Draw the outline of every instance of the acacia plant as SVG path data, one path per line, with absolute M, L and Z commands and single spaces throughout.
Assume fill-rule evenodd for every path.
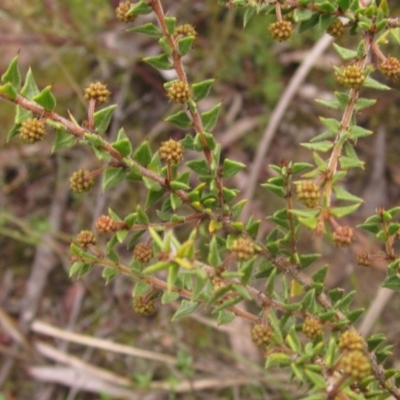
M 324 283 L 329 266 L 325 265 L 310 273 L 311 266 L 321 255 L 301 253 L 297 245 L 299 238 L 310 230 L 341 248 L 352 244 L 358 228 L 370 231 L 383 245 L 378 256 L 387 261 L 387 276 L 381 286 L 395 290 L 400 290 L 400 259 L 394 249 L 400 226 L 394 219 L 400 208 L 381 209 L 356 228 L 343 223 L 343 217 L 353 213 L 364 201 L 344 188 L 348 172 L 364 165 L 357 155 L 357 142 L 374 133 L 357 124 L 357 113 L 373 105 L 377 99 L 363 97 L 364 88 L 384 91 L 390 88 L 370 76 L 376 72 L 393 79 L 400 75 L 400 60 L 381 51 L 381 43 L 390 39 L 398 40 L 398 20 L 391 18 L 387 0 L 218 0 L 228 13 L 230 8 L 243 8 L 244 26 L 257 13 L 276 20 L 267 27 L 269 34 L 279 42 L 288 41 L 296 30 L 301 33 L 315 26 L 335 37 L 353 35 L 354 49 L 332 44 L 343 61 L 331 69 L 338 86 L 331 100 L 318 100 L 319 104 L 334 110 L 336 117 L 319 117 L 325 130 L 302 145 L 313 153 L 314 164 L 286 160 L 277 165 L 270 165 L 272 177 L 260 185 L 265 189 L 265 201 L 277 195 L 281 200 L 281 208 L 266 217 L 275 227 L 264 237 L 258 233 L 263 221 L 251 216 L 244 221 L 241 215 L 247 201 L 230 182 L 247 165 L 222 156 L 220 146 L 213 135 L 222 103 L 204 112 L 199 111 L 198 102 L 207 97 L 214 83 L 213 78 L 198 82 L 190 81 L 183 56 L 189 54 L 199 37 L 194 26 L 181 24 L 164 10 L 162 0 L 144 0 L 134 3 L 127 0 L 119 4 L 115 14 L 121 22 L 129 24 L 128 30 L 133 35 L 145 34 L 158 41 L 160 54 L 144 58 L 145 62 L 160 70 L 174 70 L 177 78 L 165 83 L 165 95 L 180 108 L 165 120 L 187 135 L 181 140 L 167 139 L 157 150 L 147 140 L 136 144 L 121 127 L 115 142 L 108 141 L 105 135 L 117 105 L 102 106 L 111 96 L 105 82 L 94 82 L 85 89 L 87 104 L 87 120 L 78 122 L 72 115 L 65 117 L 55 112 L 56 101 L 50 86 L 39 90 L 30 69 L 22 81 L 16 57 L 1 78 L 0 97 L 16 107 L 15 124 L 8 136 L 8 140 L 20 139 L 28 145 L 42 140 L 47 132 L 53 134 L 53 151 L 74 146 L 85 146 L 93 151 L 103 166 L 92 171 L 79 169 L 70 178 L 70 190 L 81 195 L 88 192 L 101 174 L 103 191 L 109 191 L 122 182 L 139 181 L 147 194 L 145 203 L 138 205 L 127 215 L 120 215 L 111 209 L 97 220 L 94 231 L 83 229 L 71 244 L 71 275 L 79 278 L 94 268 L 102 268 L 106 283 L 118 274 L 125 274 L 134 281 L 133 308 L 138 314 L 151 315 L 156 308 L 173 301 L 180 304 L 172 319 L 184 317 L 200 309 L 208 309 L 221 325 L 238 318 L 248 319 L 253 325 L 251 337 L 265 355 L 265 368 L 277 367 L 289 370 L 289 377 L 307 387 L 303 399 L 384 399 L 390 396 L 400 400 L 400 371 L 385 368 L 385 360 L 391 352 L 383 334 L 363 338 L 353 326 L 364 310 L 351 307 L 355 293 L 338 289 L 326 290 Z M 369 266 L 375 254 L 361 253 L 356 261 L 361 265 Z M 118 253 L 122 243 L 131 251 L 131 258 Z M 97 244 L 99 235 L 108 238 L 105 247 Z M 185 152 L 192 156 L 185 162 Z

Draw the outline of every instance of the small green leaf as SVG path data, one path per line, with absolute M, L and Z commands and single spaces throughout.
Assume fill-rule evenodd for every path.
M 171 292 L 175 284 L 178 277 L 179 269 L 179 265 L 175 264 L 176 263 L 171 263 L 169 269 L 168 268 L 167 285 L 167 292 Z
M 21 90 L 21 95 L 29 99 L 31 99 L 35 96 L 40 92 L 35 81 L 31 68 L 30 67 L 26 75 L 24 84 Z
M 345 189 L 343 187 L 335 185 L 333 189 L 338 200 L 342 200 L 354 202 L 363 202 L 363 199 L 354 195 L 350 193 Z
M 359 168 L 364 169 L 364 167 L 365 163 L 357 158 L 342 156 L 339 159 L 340 166 L 342 170 L 347 170 L 355 168 Z
M 400 278 L 397 274 L 396 276 L 389 277 L 382 283 L 382 287 L 397 291 L 399 291 L 400 289 Z
M 222 178 L 224 179 L 228 179 L 233 177 L 239 172 L 246 167 L 246 165 L 242 163 L 228 159 L 225 159 L 223 165 L 222 174 Z
M 118 271 L 117 269 L 107 267 L 103 269 L 102 273 L 102 277 L 105 278 L 107 284 L 117 275 Z
M 331 215 L 335 216 L 337 218 L 341 218 L 352 213 L 359 208 L 359 207 L 361 203 L 357 203 L 357 204 L 351 206 L 343 207 L 335 207 L 331 209 Z
M 228 299 L 221 304 L 216 307 L 212 312 L 212 314 L 215 314 L 221 311 L 222 310 L 229 308 L 235 305 L 243 300 L 241 296 L 237 296 Z
M 210 131 L 213 129 L 216 124 L 219 114 L 221 106 L 221 103 L 218 103 L 217 105 L 210 110 L 201 114 L 202 119 L 204 128 L 206 131 Z
M 321 255 L 319 254 L 305 254 L 299 256 L 301 268 L 304 269 L 308 267 L 310 265 L 315 261 L 321 258 Z
M 342 107 L 342 105 L 336 100 L 330 100 L 320 99 L 316 99 L 315 102 L 324 106 L 328 108 L 335 109 L 335 110 L 343 108 Z
M 115 186 L 124 180 L 126 175 L 126 171 L 123 168 L 119 167 L 107 167 L 103 173 L 102 188 L 103 192 Z
M 130 9 L 126 14 L 127 15 L 143 15 L 151 13 L 154 10 L 144 1 L 142 0 L 137 3 L 132 5 L 132 6 Z
M 295 175 L 303 172 L 308 169 L 313 168 L 313 165 L 309 163 L 302 163 L 298 162 L 300 163 L 294 163 L 292 167 L 291 168 L 291 174 Z
M 162 54 L 158 56 L 147 57 L 143 58 L 143 61 L 149 64 L 155 68 L 158 69 L 165 70 L 169 70 L 173 68 L 173 65 L 169 59 L 169 56 L 166 54 Z
M 169 122 L 183 129 L 188 129 L 192 127 L 193 123 L 191 119 L 190 119 L 185 111 L 180 111 L 166 118 L 165 119 L 166 122 Z
M 182 182 L 176 181 L 171 181 L 169 184 L 172 190 L 189 190 L 190 188 L 190 186 Z
M 243 18 L 243 28 L 245 28 L 248 23 L 253 15 L 254 15 L 255 11 L 255 9 L 250 7 L 247 7 L 245 10 L 245 12 Z
M 122 157 L 126 157 L 130 155 L 132 151 L 132 148 L 131 143 L 125 132 L 123 128 L 121 128 L 118 133 L 117 139 L 112 145 L 112 147 L 118 151 L 121 155 Z
M 172 318 L 173 321 L 183 317 L 191 314 L 196 311 L 199 306 L 199 303 L 190 301 L 183 299 L 178 309 L 175 313 Z
M 328 270 L 328 265 L 325 265 L 317 271 L 312 275 L 312 279 L 314 283 L 324 283 Z
M 294 325 L 292 325 L 285 339 L 285 341 L 293 352 L 300 354 L 301 354 L 302 350 L 302 346 L 297 334 L 296 330 Z
M 327 385 L 327 383 L 324 378 L 320 373 L 316 373 L 312 371 L 307 368 L 305 368 L 305 374 L 307 377 L 311 382 L 313 386 L 313 388 L 321 389 L 325 389 Z M 325 397 L 316 397 L 322 399 Z
M 71 277 L 75 275 L 79 276 L 77 277 L 81 276 L 81 271 L 87 264 L 81 261 L 75 261 L 71 266 L 69 272 L 69 277 Z
M 341 125 L 340 121 L 337 120 L 333 118 L 327 118 L 319 117 L 320 120 L 323 125 L 332 131 L 335 132 L 339 131 Z
M 186 162 L 187 167 L 188 167 L 196 173 L 200 175 L 209 175 L 210 173 L 210 171 L 209 166 L 205 160 L 201 159 L 196 159 L 198 160 L 193 160 Z
M 130 32 L 134 32 L 146 34 L 152 36 L 161 36 L 162 34 L 161 30 L 158 28 L 152 23 L 147 23 L 142 25 L 133 27 L 128 29 L 127 31 Z
M 18 66 L 18 55 L 13 58 L 6 71 L 2 76 L 1 78 L 1 82 L 6 83 L 10 83 L 15 90 L 15 91 L 19 91 L 21 84 L 21 75 Z
M 341 11 L 345 11 L 349 9 L 351 1 L 352 0 L 337 0 L 337 3 Z
M 136 150 L 133 155 L 133 159 L 140 163 L 140 164 L 144 166 L 148 166 L 150 163 L 152 159 L 152 153 L 148 142 L 147 140 L 143 142 L 142 142 L 140 146 Z
M 56 105 L 56 100 L 53 94 L 51 93 L 52 85 L 49 85 L 39 93 L 32 98 L 33 101 L 42 106 L 45 110 L 50 111 L 54 110 L 54 109 Z
M 166 16 L 164 19 L 164 21 L 167 27 L 167 30 L 170 35 L 173 35 L 175 31 L 176 23 L 176 17 Z
M 112 116 L 117 106 L 118 105 L 111 105 L 109 106 L 104 108 L 94 113 L 94 122 L 96 130 L 96 132 L 100 134 L 104 133 L 107 129 L 111 121 Z
M 380 230 L 380 228 L 378 224 L 370 223 L 365 223 L 357 225 L 357 228 L 360 228 L 368 231 L 374 234 L 377 234 Z
M 313 15 L 314 14 L 313 11 L 305 8 L 296 8 L 293 17 L 296 22 L 305 21 L 310 19 Z
M 220 325 L 226 324 L 232 322 L 235 318 L 235 314 L 232 312 L 225 310 L 220 310 L 217 317 L 217 324 Z
M 54 152 L 62 148 L 69 148 L 73 146 L 75 144 L 76 140 L 74 136 L 61 127 L 55 129 L 55 137 L 52 146 L 52 152 Z
M 333 45 L 335 49 L 341 58 L 345 60 L 349 60 L 357 58 L 357 52 L 353 50 L 348 49 L 340 46 L 335 43 L 333 43 Z
M 391 90 L 391 88 L 390 87 L 379 82 L 369 76 L 365 79 L 363 86 L 364 87 L 370 88 L 378 90 Z
M 20 123 L 16 124 L 15 124 L 8 133 L 7 136 L 7 142 L 13 138 L 13 137 L 18 135 L 19 134 L 19 130 L 21 125 Z
M 162 271 L 163 270 L 168 269 L 174 265 L 169 261 L 160 261 L 143 269 L 142 273 L 145 274 L 153 274 L 156 272 Z
M 175 292 L 172 292 L 164 291 L 162 296 L 161 299 L 161 303 L 163 304 L 167 304 L 172 302 L 178 299 L 179 297 L 179 293 Z
M 375 104 L 377 100 L 376 99 L 358 98 L 356 104 L 356 110 L 359 111 L 363 110 Z
M 195 39 L 195 36 L 188 36 L 186 37 L 180 38 L 178 41 L 178 47 L 180 56 L 183 56 L 187 54 L 191 49 L 193 43 Z
M 243 199 L 238 202 L 232 207 L 232 216 L 233 220 L 234 220 L 238 219 L 242 211 L 248 200 L 244 199 Z
M 373 134 L 373 131 L 363 128 L 359 126 L 352 126 L 351 125 L 349 138 L 354 140 L 360 137 L 365 137 L 370 135 Z
M 267 183 L 260 185 L 264 188 L 278 196 L 278 197 L 285 198 L 286 194 L 285 190 L 282 187 Z
M 165 37 L 161 37 L 158 42 L 160 45 L 160 46 L 166 55 L 170 56 L 173 52 L 173 50 L 167 38 Z
M 283 367 L 285 366 L 289 366 L 292 361 L 292 357 L 290 355 L 283 353 L 271 353 L 266 359 L 265 369 L 271 367 L 276 366 Z
M 332 149 L 333 145 L 333 143 L 329 141 L 320 141 L 322 142 L 312 143 L 301 143 L 302 146 L 310 150 L 324 152 L 326 152 Z
M 0 86 L 0 93 L 1 93 L 5 95 L 10 99 L 13 100 L 17 99 L 18 95 L 16 90 L 10 82 L 9 82 L 4 85 Z
M 147 196 L 145 204 L 146 209 L 153 205 L 155 203 L 164 195 L 165 191 L 166 190 L 162 189 L 160 190 L 148 190 L 147 192 Z
M 211 88 L 211 87 L 215 81 L 215 79 L 210 79 L 197 83 L 193 84 L 192 87 L 193 97 L 195 101 L 199 101 L 204 98 L 208 95 Z
M 359 308 L 355 310 L 354 310 L 347 314 L 347 317 L 351 324 L 352 322 L 352 324 L 365 312 L 365 308 Z
M 300 22 L 300 23 L 297 30 L 298 30 L 299 33 L 302 33 L 312 28 L 317 25 L 320 21 L 320 15 L 316 13 L 315 13 L 308 19 Z

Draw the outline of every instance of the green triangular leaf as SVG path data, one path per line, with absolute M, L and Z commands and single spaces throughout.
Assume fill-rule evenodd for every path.
M 141 165 L 145 166 L 149 165 L 152 159 L 152 155 L 150 147 L 148 142 L 147 140 L 143 142 L 142 142 L 140 146 L 138 148 L 134 153 L 133 155 L 133 159 L 140 163 Z
M 130 155 L 132 151 L 132 145 L 123 128 L 121 128 L 118 133 L 117 139 L 112 145 L 112 147 L 120 153 L 122 157 L 126 157 Z
M 204 98 L 208 95 L 212 85 L 215 81 L 215 79 L 209 79 L 198 83 L 193 84 L 192 87 L 193 97 L 195 101 L 199 101 Z
M 192 127 L 193 123 L 191 119 L 190 119 L 185 111 L 180 111 L 164 119 L 166 120 L 164 121 L 172 123 L 180 128 L 184 129 L 188 129 Z
M 115 186 L 124 180 L 126 175 L 126 171 L 123 168 L 119 167 L 107 167 L 103 173 L 102 188 L 103 192 Z
M 75 135 L 73 135 L 62 128 L 56 128 L 55 131 L 55 136 L 52 147 L 52 152 L 54 152 L 57 150 L 64 148 L 69 148 L 73 146 L 75 144 L 76 140 L 74 136 Z
M 348 49 L 340 46 L 335 43 L 333 43 L 333 45 L 335 49 L 341 58 L 345 60 L 349 60 L 357 58 L 357 52 L 353 50 Z
M 152 36 L 161 36 L 162 34 L 161 30 L 158 28 L 152 23 L 147 23 L 142 25 L 133 27 L 134 28 L 130 28 L 126 31 L 131 32 L 136 32 L 146 34 Z
M 239 172 L 246 167 L 246 165 L 242 163 L 228 159 L 225 159 L 223 165 L 222 174 L 222 178 L 224 179 L 228 179 L 233 177 Z
M 9 65 L 5 73 L 3 74 L 1 78 L 1 82 L 6 83 L 10 83 L 15 90 L 15 91 L 19 91 L 21 83 L 21 75 L 18 66 L 18 55 L 13 58 L 13 59 Z
M 182 300 L 180 306 L 173 316 L 172 319 L 173 321 L 183 317 L 191 314 L 196 311 L 199 306 L 199 303 L 185 300 Z
M 42 106 L 45 110 L 50 111 L 54 110 L 54 109 L 56 105 L 56 100 L 53 94 L 51 93 L 52 85 L 49 85 L 39 93 L 32 98 L 33 101 Z
M 28 72 L 27 72 L 24 85 L 21 90 L 21 95 L 27 98 L 27 99 L 31 99 L 35 96 L 39 94 L 39 90 L 35 81 L 31 68 L 29 68 Z
M 210 110 L 201 114 L 202 119 L 205 132 L 206 131 L 211 131 L 214 127 L 216 124 L 220 110 L 221 106 L 221 103 L 218 103 L 217 105 Z
M 169 70 L 173 68 L 173 65 L 169 59 L 169 56 L 166 54 L 162 54 L 158 56 L 147 57 L 143 58 L 143 61 L 149 64 L 155 68 L 158 69 L 165 70 Z
M 107 129 L 111 121 L 112 116 L 117 106 L 118 105 L 111 105 L 109 106 L 104 108 L 94 113 L 94 122 L 96 130 L 96 132 L 100 134 L 104 133 Z

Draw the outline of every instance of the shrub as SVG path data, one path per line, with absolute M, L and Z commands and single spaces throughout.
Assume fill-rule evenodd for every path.
M 85 227 L 71 243 L 71 276 L 81 277 L 93 268 L 103 268 L 102 276 L 107 283 L 118 274 L 126 274 L 136 283 L 133 292 L 133 309 L 141 315 L 153 315 L 155 308 L 174 301 L 180 302 L 172 320 L 187 316 L 199 309 L 209 309 L 219 324 L 226 324 L 237 318 L 244 318 L 254 324 L 251 335 L 254 342 L 264 350 L 266 368 L 279 367 L 291 373 L 290 378 L 307 387 L 303 399 L 352 399 L 400 397 L 400 371 L 386 368 L 384 363 L 390 352 L 383 335 L 376 335 L 363 339 L 355 330 L 355 323 L 365 310 L 350 307 L 355 293 L 325 287 L 328 264 L 313 270 L 312 265 L 321 255 L 301 252 L 298 241 L 311 230 L 315 237 L 324 237 L 338 248 L 351 246 L 360 228 L 372 233 L 383 246 L 379 254 L 361 253 L 357 259 L 358 264 L 369 266 L 376 255 L 387 261 L 387 276 L 381 286 L 394 290 L 400 290 L 399 260 L 394 249 L 400 226 L 396 219 L 400 206 L 389 209 L 380 208 L 362 224 L 350 226 L 345 217 L 354 213 L 364 200 L 345 188 L 347 176 L 355 169 L 365 167 L 357 154 L 356 143 L 373 132 L 357 124 L 357 114 L 375 104 L 376 99 L 363 97 L 365 88 L 383 91 L 390 89 L 378 80 L 377 71 L 390 79 L 400 75 L 399 60 L 392 56 L 386 56 L 380 47 L 383 40 L 396 32 L 398 20 L 391 18 L 386 0 L 367 5 L 360 1 L 340 0 L 324 1 L 310 0 L 290 1 L 237 0 L 219 1 L 220 6 L 241 9 L 245 26 L 255 14 L 274 16 L 266 31 L 275 41 L 289 43 L 295 29 L 301 34 L 315 26 L 337 38 L 343 35 L 352 35 L 356 41 L 353 48 L 332 44 L 343 62 L 332 67 L 332 76 L 343 89 L 335 91 L 331 99 L 317 101 L 324 107 L 335 110 L 335 117 L 319 117 L 326 130 L 302 145 L 312 152 L 314 163 L 284 160 L 278 165 L 270 165 L 271 177 L 263 183 L 265 202 L 274 196 L 280 197 L 281 207 L 265 217 L 274 225 L 266 235 L 260 228 L 264 222 L 253 216 L 232 179 L 248 166 L 225 156 L 213 134 L 221 108 L 221 102 L 202 113 L 198 103 L 212 92 L 214 78 L 189 82 L 184 58 L 197 45 L 199 35 L 190 24 L 178 25 L 175 17 L 166 13 L 161 0 L 132 2 L 123 1 L 116 10 L 117 19 L 129 24 L 131 35 L 144 34 L 159 41 L 159 54 L 146 57 L 142 60 L 159 70 L 174 70 L 177 77 L 164 84 L 165 96 L 179 108 L 164 119 L 186 134 L 182 140 L 168 139 L 156 150 L 147 140 L 136 144 L 121 127 L 115 141 L 109 141 L 106 133 L 118 105 L 102 105 L 110 98 L 110 89 L 102 82 L 93 82 L 84 90 L 87 103 L 87 121 L 77 122 L 72 116 L 68 119 L 55 112 L 56 102 L 51 86 L 39 90 L 31 71 L 27 73 L 23 85 L 16 56 L 1 78 L 0 98 L 15 105 L 17 112 L 8 140 L 19 137 L 28 144 L 37 142 L 54 131 L 53 151 L 74 146 L 86 146 L 97 156 L 103 167 L 92 171 L 79 169 L 70 178 L 71 191 L 84 195 L 93 187 L 95 178 L 101 174 L 103 191 L 110 191 L 122 183 L 140 182 L 147 199 L 124 216 L 113 210 L 97 218 L 95 233 Z M 130 257 L 119 251 L 121 243 L 132 251 Z M 106 245 L 97 239 L 106 234 Z

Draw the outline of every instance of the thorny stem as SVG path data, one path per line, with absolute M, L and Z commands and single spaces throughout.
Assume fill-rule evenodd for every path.
M 160 0 L 150 0 L 150 6 L 152 7 L 157 19 L 159 25 L 162 31 L 163 35 L 167 40 L 172 50 L 172 54 L 171 55 L 173 64 L 179 79 L 181 81 L 188 85 L 188 81 L 182 62 L 177 43 L 173 35 L 169 34 L 165 20 L 165 14 Z M 211 169 L 213 159 L 212 153 L 205 138 L 203 124 L 201 116 L 197 108 L 188 107 L 188 111 L 191 115 L 195 131 L 199 134 L 203 149 L 204 155 Z M 222 188 L 223 188 L 222 180 L 218 173 L 217 173 L 215 178 L 218 191 L 218 198 L 221 206 L 223 209 L 224 203 Z

